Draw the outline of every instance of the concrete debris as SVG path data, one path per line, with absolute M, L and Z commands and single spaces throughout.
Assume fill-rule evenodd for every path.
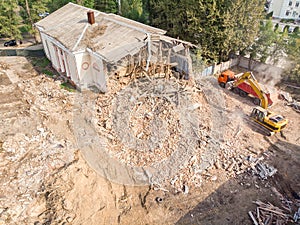
M 296 211 L 293 217 L 294 222 L 297 222 L 300 217 L 300 206 L 297 211 L 297 213 Z
M 291 103 L 286 104 L 289 106 L 293 108 L 296 112 L 300 113 L 300 102 L 297 102 L 295 101 Z
M 217 179 L 217 175 L 216 177 L 215 175 L 211 177 L 211 181 L 216 181 Z
M 292 97 L 291 96 L 288 92 L 282 91 L 280 91 L 279 96 L 279 98 L 284 100 L 290 103 L 293 101 Z
M 19 106 L 19 110 L 9 111 L 5 111 L 5 107 L 0 107 L 1 115 L 0 125 L 1 127 L 0 137 L 3 143 L 1 141 L 0 162 L 3 169 L 0 173 L 1 177 L 0 182 L 1 187 L 5 190 L 5 198 L 1 199 L 0 205 L 1 219 L 12 224 L 21 224 L 26 218 L 28 223 L 33 224 L 35 221 L 28 221 L 27 217 L 36 218 L 45 210 L 45 204 L 37 200 L 43 198 L 42 183 L 58 171 L 67 166 L 74 161 L 74 154 L 76 149 L 75 141 L 72 137 L 70 128 L 68 125 L 72 116 L 72 108 L 73 94 L 60 88 L 60 82 L 44 76 L 38 76 L 27 80 L 20 81 L 7 85 L 5 89 L 1 89 L 2 99 L 6 107 Z M 7 68 L 2 63 L 0 68 Z M 63 126 L 56 126 L 57 122 Z M 9 97 L 12 92 L 14 97 Z
M 300 113 L 300 102 L 298 102 L 292 98 L 288 92 L 281 91 L 279 95 L 279 98 L 285 100 L 287 103 L 286 104 L 291 107 L 297 112 Z
M 272 176 L 277 172 L 277 168 L 276 170 L 273 166 L 271 166 L 266 163 L 265 163 L 260 162 L 255 165 L 255 167 L 254 171 L 257 175 L 258 174 L 261 179 L 267 179 L 267 178 Z
M 100 137 L 107 139 L 105 149 L 111 155 L 123 163 L 132 166 L 145 167 L 150 166 L 160 172 L 160 177 L 153 174 L 156 182 L 162 185 L 169 184 L 180 193 L 184 185 L 192 187 L 201 185 L 201 167 L 210 160 L 206 159 L 206 155 L 211 157 L 211 150 L 206 148 L 215 144 L 210 141 L 210 129 L 211 125 L 210 110 L 202 93 L 195 87 L 172 77 L 168 80 L 157 77 L 143 77 L 133 81 L 129 76 L 118 79 L 111 77 L 108 81 L 109 92 L 104 95 L 99 95 L 96 104 L 96 109 L 102 109 L 97 111 L 97 131 Z M 176 172 L 168 171 L 169 169 L 176 167 Z M 207 150 L 207 154 L 202 154 Z M 188 193 L 188 188 L 184 191 Z

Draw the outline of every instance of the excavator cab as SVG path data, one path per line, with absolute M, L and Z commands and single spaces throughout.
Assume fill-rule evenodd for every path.
M 263 127 L 267 129 L 270 133 L 269 134 L 271 135 L 277 132 L 279 132 L 284 128 L 285 128 L 288 122 L 288 120 L 282 116 L 274 113 L 268 110 L 261 107 L 257 106 L 252 111 L 250 116 L 254 121 L 258 123 Z
M 265 117 L 267 116 L 267 110 L 264 109 L 260 107 L 257 107 L 253 108 L 253 109 L 250 116 L 255 119 L 261 122 L 263 122 Z

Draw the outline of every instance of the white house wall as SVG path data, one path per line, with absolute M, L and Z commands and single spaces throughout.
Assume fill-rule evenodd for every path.
M 89 54 L 84 52 L 85 53 L 79 53 L 75 54 L 76 66 L 78 70 L 80 83 L 79 87 L 82 88 L 88 88 L 88 84 L 92 82 L 92 79 L 90 75 L 90 58 Z
M 68 64 L 69 71 L 69 75 L 68 75 L 71 79 L 78 87 L 80 86 L 80 82 L 79 75 L 76 62 L 75 56 L 71 54 L 67 54 L 66 57 Z
M 76 62 L 76 66 L 79 72 L 79 75 L 80 85 L 77 85 L 81 88 L 88 88 L 92 86 L 96 86 L 100 91 L 105 92 L 107 91 L 106 84 L 105 74 L 103 72 L 103 63 L 101 59 L 95 56 L 91 55 L 87 52 L 83 52 L 85 53 L 76 53 L 75 56 Z
M 56 46 L 58 60 L 59 62 L 59 66 L 60 72 L 64 73 L 66 72 L 66 68 L 64 60 L 64 51 L 61 49 L 57 47 Z
M 56 43 L 56 40 L 55 40 L 42 32 L 40 32 L 41 38 L 44 48 L 45 53 L 47 58 L 51 61 L 53 68 L 55 68 L 58 72 L 63 73 L 74 82 L 77 86 L 80 86 L 80 80 L 78 75 L 78 71 L 75 57 L 72 52 L 67 51 L 66 49 L 62 47 L 60 43 Z
M 91 67 L 93 80 L 93 84 L 101 91 L 103 92 L 107 92 L 106 81 L 106 77 L 104 73 L 103 62 L 100 58 L 93 56 L 91 56 Z
M 88 52 L 76 53 L 75 54 L 69 51 L 62 47 L 60 43 L 56 43 L 56 40 L 52 38 L 41 32 L 40 33 L 41 37 L 44 48 L 45 53 L 47 57 L 52 63 L 52 65 L 58 72 L 63 73 L 74 82 L 74 84 L 80 88 L 88 88 L 91 86 L 96 86 L 100 91 L 107 92 L 106 83 L 106 79 L 105 77 L 102 59 L 94 55 L 90 55 Z
M 281 17 L 281 13 L 283 6 L 284 1 L 272 1 L 271 6 L 273 12 L 273 16 L 277 17 Z
M 56 50 L 55 51 L 56 46 L 50 41 L 47 41 L 49 47 L 49 51 L 51 59 L 52 65 L 58 72 L 59 70 L 59 62 L 57 57 Z
M 48 47 L 47 41 L 47 37 L 44 33 L 40 33 L 42 42 L 43 44 L 44 50 L 47 58 L 51 61 L 51 59 Z
M 273 0 L 270 2 L 270 6 L 268 12 L 272 12 L 273 10 L 273 17 L 279 18 L 292 19 L 300 20 L 300 0 Z

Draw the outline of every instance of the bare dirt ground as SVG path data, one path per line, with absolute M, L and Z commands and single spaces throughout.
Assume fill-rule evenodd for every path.
M 77 100 L 76 93 L 61 88 L 61 81 L 50 78 L 35 71 L 30 60 L 22 57 L 0 57 L 0 176 L 0 224 L 167 224 L 254 224 L 247 213 L 256 211 L 256 205 L 252 202 L 258 200 L 279 207 L 287 217 L 280 224 L 292 224 L 294 214 L 299 207 L 300 183 L 300 115 L 282 101 L 277 99 L 271 109 L 287 117 L 289 122 L 282 135 L 278 134 L 268 137 L 256 132 L 246 119 L 254 105 L 250 99 L 238 96 L 228 90 L 218 87 L 217 81 L 212 77 L 199 81 L 196 89 L 188 83 L 177 84 L 192 88 L 184 89 L 193 96 L 197 96 L 200 107 L 195 113 L 204 113 L 209 115 L 198 121 L 204 125 L 192 134 L 198 137 L 199 147 L 193 147 L 195 154 L 179 167 L 171 177 L 167 177 L 158 184 L 153 182 L 146 185 L 134 186 L 113 182 L 94 169 L 92 165 L 83 152 L 74 133 L 74 106 Z M 155 96 L 159 107 L 148 98 L 138 99 L 144 107 L 139 109 L 137 103 L 133 106 L 131 127 L 136 138 L 140 140 L 148 140 L 146 135 L 154 131 L 149 129 L 152 120 L 144 120 L 140 115 L 148 112 L 152 108 L 162 120 L 173 122 L 181 118 L 178 112 L 157 112 L 164 105 L 171 111 L 175 106 Z M 110 119 L 109 114 L 105 114 L 106 107 L 100 103 L 108 102 L 109 95 L 101 95 L 98 99 L 98 123 L 107 130 L 100 130 L 110 138 L 112 146 L 117 143 L 117 150 L 110 153 L 117 159 L 122 159 L 126 163 L 138 164 L 137 158 L 126 158 L 121 145 L 112 136 L 118 131 L 108 132 Z M 273 176 L 263 180 L 253 172 L 253 163 L 256 159 L 273 166 L 277 171 Z M 215 139 L 218 143 L 218 150 L 211 153 L 214 157 L 203 170 L 202 166 L 204 161 L 201 156 Z M 174 129 L 167 123 L 165 133 L 174 138 L 183 126 L 179 122 L 178 129 Z M 146 129 L 142 129 L 139 125 L 146 122 Z M 168 157 L 168 152 L 163 151 L 164 158 Z

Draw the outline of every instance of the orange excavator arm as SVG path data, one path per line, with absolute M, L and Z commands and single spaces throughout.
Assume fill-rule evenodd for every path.
M 261 107 L 265 109 L 269 108 L 268 107 L 268 99 L 266 95 L 261 88 L 259 84 L 254 76 L 252 72 L 245 72 L 241 77 L 237 78 L 237 79 L 233 84 L 234 87 L 236 87 L 240 84 L 246 81 L 250 84 L 253 89 L 258 96 L 261 101 Z

